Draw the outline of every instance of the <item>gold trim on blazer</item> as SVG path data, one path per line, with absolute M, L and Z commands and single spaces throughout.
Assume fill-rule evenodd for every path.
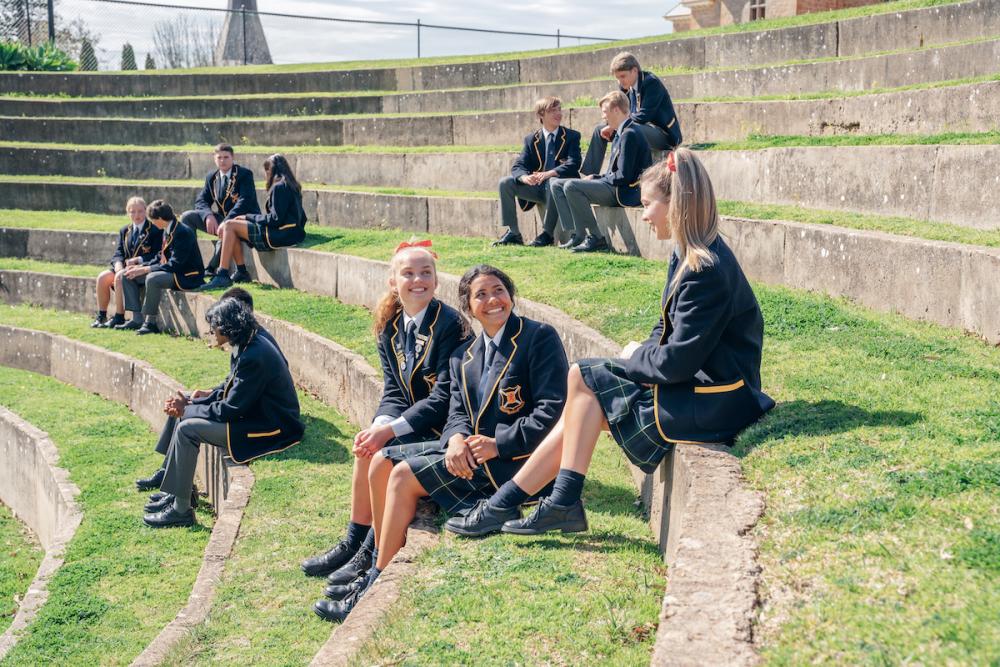
M 710 385 L 694 386 L 694 393 L 699 394 L 711 394 L 732 392 L 744 386 L 745 382 L 741 379 L 735 382 L 723 385 Z

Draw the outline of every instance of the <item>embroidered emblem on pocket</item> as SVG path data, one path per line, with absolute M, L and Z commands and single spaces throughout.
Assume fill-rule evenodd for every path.
M 428 391 L 432 391 L 436 383 L 437 374 L 429 374 L 429 375 L 422 376 L 428 387 Z
M 521 385 L 517 385 L 506 389 L 499 389 L 500 403 L 500 410 L 506 414 L 515 414 L 523 408 L 525 404 L 521 396 Z

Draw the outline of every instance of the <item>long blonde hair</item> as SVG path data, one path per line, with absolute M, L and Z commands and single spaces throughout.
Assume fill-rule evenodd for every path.
M 402 309 L 402 304 L 398 295 L 398 289 L 392 286 L 392 279 L 396 274 L 406 253 L 416 251 L 426 253 L 430 259 L 436 273 L 437 269 L 436 262 L 436 256 L 433 252 L 422 247 L 407 247 L 397 249 L 390 261 L 388 285 L 388 290 L 380 299 L 373 312 L 373 330 L 376 336 L 380 336 L 390 321 L 397 316 Z
M 716 258 L 708 248 L 719 236 L 719 222 L 714 190 L 704 165 L 690 149 L 678 148 L 665 159 L 646 169 L 641 176 L 641 186 L 654 188 L 667 205 L 667 224 L 681 260 L 668 288 L 670 298 L 674 294 L 685 271 L 698 272 L 714 263 Z

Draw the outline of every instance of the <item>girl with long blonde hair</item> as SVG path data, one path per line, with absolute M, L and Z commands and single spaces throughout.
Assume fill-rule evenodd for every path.
M 463 517 L 451 518 L 445 528 L 462 535 L 479 536 L 498 531 L 519 534 L 538 534 L 553 530 L 572 532 L 588 529 L 581 495 L 585 478 L 601 430 L 608 430 L 631 462 L 649 474 L 675 446 L 733 442 L 733 437 L 775 405 L 761 389 L 762 314 L 750 286 L 730 248 L 721 237 L 713 188 L 703 165 L 689 149 L 680 148 L 644 172 L 640 183 L 643 218 L 661 241 L 673 240 L 674 248 L 660 305 L 661 316 L 645 343 L 630 343 L 618 359 L 582 359 L 571 367 L 568 377 L 568 399 L 560 421 L 513 479 Z M 521 520 L 517 507 L 555 478 L 553 493 L 542 499 L 531 515 Z

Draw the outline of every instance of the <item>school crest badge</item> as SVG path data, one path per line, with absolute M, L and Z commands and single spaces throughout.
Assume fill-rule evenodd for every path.
M 521 394 L 522 385 L 518 385 L 508 388 L 499 390 L 500 404 L 500 410 L 506 414 L 515 414 L 523 408 L 525 404 Z

